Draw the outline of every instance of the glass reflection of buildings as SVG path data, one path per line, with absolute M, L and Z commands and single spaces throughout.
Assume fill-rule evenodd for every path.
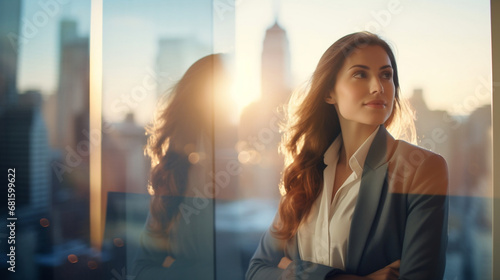
M 85 278 L 88 269 L 84 263 L 92 254 L 89 245 L 89 151 L 92 144 L 89 134 L 89 36 L 81 36 L 78 31 L 78 22 L 68 18 L 60 21 L 58 25 L 58 72 L 56 93 L 46 97 L 44 108 L 53 154 L 50 164 L 52 177 L 52 210 L 49 218 L 50 224 L 46 235 L 49 240 L 44 248 L 38 252 L 37 259 L 39 263 L 39 277 L 51 277 L 57 279 L 68 277 L 73 277 L 79 273 Z M 67 259 L 71 255 L 75 255 L 80 262 Z M 73 267 L 73 272 L 69 271 L 69 267 Z
M 59 69 L 57 93 L 50 95 L 33 89 L 18 95 L 15 87 L 19 46 L 5 41 L 6 35 L 20 34 L 21 1 L 1 1 L 0 11 L 8 13 L 0 16 L 1 25 L 0 67 L 2 68 L 0 81 L 7 81 L 0 89 L 0 127 L 2 134 L 0 141 L 1 169 L 16 168 L 16 214 L 19 219 L 16 236 L 17 267 L 23 267 L 16 272 L 17 279 L 62 279 L 70 277 L 74 279 L 85 279 L 89 270 L 85 261 L 92 254 L 88 244 L 89 182 L 88 150 L 90 143 L 85 134 L 89 129 L 89 39 L 78 35 L 76 22 L 68 19 L 61 21 L 59 25 Z M 69 263 L 67 257 L 71 254 L 78 256 L 81 262 L 77 264 Z M 2 266 L 6 263 L 2 253 Z
M 19 23 L 20 25 L 21 5 L 20 1 L 2 1 L 0 4 L 0 108 L 0 112 L 7 108 L 10 104 L 15 104 L 18 95 L 16 85 L 17 79 L 17 75 L 19 43 L 16 39 L 20 30 Z
M 89 37 L 80 37 L 78 33 L 78 26 L 76 21 L 67 19 L 60 22 L 59 43 L 60 56 L 59 59 L 59 73 L 57 97 L 57 137 L 56 148 L 64 149 L 67 144 L 75 148 L 79 141 L 86 140 L 83 131 L 89 131 Z M 89 185 L 86 181 L 83 185 Z
M 159 39 L 158 46 L 158 50 L 156 60 L 156 69 L 157 73 L 162 73 L 168 77 L 157 81 L 157 97 L 159 98 L 171 88 L 175 82 L 179 80 L 188 68 L 196 61 L 208 53 L 208 47 L 193 37 L 165 37 Z
M 491 156 L 491 106 L 487 105 L 477 108 L 467 116 L 451 116 L 448 112 L 440 110 L 431 110 L 427 107 L 422 89 L 415 89 L 410 101 L 416 112 L 416 126 L 418 138 L 418 144 L 442 155 L 447 160 L 450 181 L 449 220 L 449 237 L 447 257 L 446 279 L 491 279 L 491 259 L 492 227 L 491 223 L 492 217 L 491 193 L 492 189 Z
M 54 146 L 60 153 L 59 158 L 52 162 L 52 168 L 61 187 L 60 193 L 65 193 L 67 199 L 60 199 L 61 222 L 68 227 L 62 227 L 63 239 L 88 239 L 88 229 L 89 225 L 88 214 L 89 180 L 89 156 L 90 140 L 87 135 L 89 130 L 89 38 L 78 36 L 77 21 L 67 19 L 61 21 L 59 27 L 59 64 L 58 87 L 56 95 L 56 121 L 51 123 L 57 125 L 50 130 L 56 135 L 50 138 L 55 140 Z M 77 226 L 71 221 L 76 217 L 82 218 Z M 75 209 L 72 203 L 82 206 Z
M 0 167 L 5 173 L 9 169 L 15 169 L 15 216 L 16 258 L 16 267 L 35 268 L 35 254 L 40 247 L 40 241 L 47 241 L 42 238 L 44 229 L 39 226 L 38 220 L 49 216 L 51 201 L 51 187 L 49 163 L 50 149 L 48 144 L 47 129 L 42 114 L 42 94 L 36 90 L 31 90 L 20 94 L 16 88 L 20 45 L 23 43 L 20 33 L 21 1 L 1 1 L 0 6 L 0 129 L 1 133 L 0 142 Z M 6 239 L 10 234 L 5 226 L 0 231 L 1 252 L 0 259 L 0 276 L 4 278 L 4 273 L 8 273 L 6 252 L 10 251 L 9 244 Z M 37 279 L 36 270 L 22 269 L 17 269 L 19 279 Z M 7 186 L 2 191 L 4 199 L 0 203 L 1 208 L 5 210 L 0 213 L 0 217 L 6 222 L 7 214 Z
M 115 123 L 109 124 L 109 129 L 103 134 L 102 153 L 103 153 L 102 176 L 103 195 L 105 202 L 107 199 L 107 193 L 111 191 L 116 192 L 145 193 L 148 180 L 149 164 L 148 160 L 144 156 L 143 149 L 147 141 L 144 127 L 136 123 L 134 114 L 130 112 L 125 117 L 123 121 Z

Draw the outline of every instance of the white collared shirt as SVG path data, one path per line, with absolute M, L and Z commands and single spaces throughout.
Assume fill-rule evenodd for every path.
M 324 163 L 328 166 L 324 169 L 323 188 L 320 194 L 312 206 L 310 213 L 300 224 L 297 235 L 299 252 L 302 260 L 309 261 L 345 270 L 345 266 L 348 242 L 352 218 L 356 204 L 362 176 L 364 163 L 370 147 L 379 128 L 377 128 L 365 141 L 351 157 L 349 163 L 352 173 L 338 190 L 332 201 L 332 195 L 337 163 L 339 158 L 339 153 L 342 143 L 342 138 L 340 134 L 327 150 L 324 155 Z

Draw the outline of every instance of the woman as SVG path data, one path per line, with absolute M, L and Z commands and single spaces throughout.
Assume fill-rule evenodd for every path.
M 140 250 L 134 263 L 135 279 L 209 279 L 213 278 L 215 268 L 214 264 L 213 231 L 213 183 L 209 174 L 213 171 L 212 138 L 215 93 L 223 90 L 226 76 L 221 55 L 209 55 L 194 63 L 169 93 L 165 108 L 161 108 L 155 122 L 149 129 L 149 137 L 146 152 L 151 159 L 152 167 L 150 178 L 149 192 L 153 195 L 150 205 L 150 214 L 141 238 Z
M 324 54 L 318 64 L 305 95 L 290 113 L 283 141 L 286 162 L 280 189 L 282 196 L 277 215 L 269 231 L 265 233 L 247 271 L 247 279 L 427 279 L 443 279 L 447 235 L 447 164 L 441 156 L 392 137 L 387 130 L 412 136 L 404 122 L 410 116 L 400 97 L 397 65 L 392 51 L 388 44 L 377 36 L 366 31 L 348 35 L 335 42 Z

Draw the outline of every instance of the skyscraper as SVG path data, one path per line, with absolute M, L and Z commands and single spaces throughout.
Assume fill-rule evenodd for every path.
M 278 105 L 286 101 L 289 95 L 291 79 L 290 66 L 290 61 L 289 44 L 286 32 L 278 23 L 277 19 L 272 27 L 267 29 L 263 44 L 262 59 L 262 75 L 261 79 L 262 95 L 265 99 L 272 100 L 273 105 Z
M 3 170 L 14 169 L 23 176 L 16 176 L 16 205 L 18 209 L 17 213 L 23 217 L 27 223 L 32 222 L 35 218 L 35 213 L 41 214 L 47 212 L 50 202 L 49 155 L 50 151 L 47 139 L 47 133 L 41 110 L 43 100 L 40 91 L 29 91 L 19 95 L 16 85 L 19 46 L 23 43 L 20 31 L 21 1 L 0 1 L 0 129 L 2 136 L 0 140 L 0 165 Z M 4 201 L 1 205 L 5 205 L 8 201 Z
M 86 37 L 79 37 L 77 31 L 77 23 L 72 20 L 62 20 L 60 24 L 60 31 L 59 44 L 60 48 L 59 69 L 59 75 L 57 95 L 57 147 L 63 149 L 68 145 L 75 146 L 79 139 L 83 137 L 82 130 L 88 128 L 89 98 L 89 39 Z
M 243 165 L 244 170 L 240 180 L 243 196 L 248 197 L 279 197 L 278 187 L 283 166 L 283 160 L 278 153 L 278 145 L 281 139 L 278 126 L 280 118 L 279 109 L 287 100 L 291 94 L 290 85 L 291 81 L 290 68 L 290 57 L 288 40 L 286 32 L 276 20 L 272 26 L 268 28 L 263 42 L 262 61 L 261 96 L 259 100 L 247 106 L 241 115 L 239 135 L 239 158 Z
M 16 172 L 24 176 L 16 176 L 16 205 L 20 207 L 18 213 L 23 215 L 28 219 L 36 219 L 35 216 L 47 212 L 51 200 L 50 195 L 50 168 L 49 164 L 50 150 L 48 143 L 46 127 L 41 113 L 42 97 L 40 92 L 36 91 L 29 91 L 20 95 L 18 105 L 7 108 L 4 115 L 0 118 L 0 127 L 3 133 L 0 143 L 0 147 L 6 164 L 11 166 L 7 168 L 16 168 Z
M 159 40 L 159 46 L 156 63 L 156 72 L 159 77 L 157 87 L 157 97 L 162 96 L 173 84 L 179 80 L 189 67 L 196 61 L 202 57 L 210 53 L 211 49 L 199 42 L 196 38 L 190 37 L 168 37 Z
M 36 226 L 41 218 L 45 218 L 49 215 L 51 203 L 51 189 L 49 160 L 50 156 L 50 148 L 48 144 L 46 127 L 41 112 L 42 98 L 40 92 L 31 91 L 19 95 L 17 104 L 6 107 L 0 114 L 0 130 L 3 134 L 0 138 L 0 168 L 7 171 L 9 169 L 14 170 L 15 209 L 16 225 L 16 235 L 18 239 L 24 241 L 16 243 L 17 252 L 16 259 L 17 264 L 26 268 L 20 271 L 18 279 L 35 279 L 37 270 L 35 255 L 39 241 L 48 241 L 39 239 L 37 233 L 40 228 Z M 0 231 L 1 250 L 6 253 L 8 244 L 1 237 L 8 236 L 3 234 L 4 229 Z M 7 199 L 0 203 L 2 209 L 7 209 Z M 5 265 L 5 254 L 0 259 Z M 2 194 L 7 197 L 7 187 Z M 5 218 L 7 211 L 0 215 Z M 1 266 L 3 272 L 8 270 Z
M 16 81 L 18 61 L 18 53 L 20 33 L 20 25 L 21 1 L 1 1 L 0 4 L 0 113 L 10 105 L 15 103 L 17 98 Z

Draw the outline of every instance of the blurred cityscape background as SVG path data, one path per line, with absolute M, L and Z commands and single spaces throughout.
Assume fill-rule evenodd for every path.
M 228 54 L 234 81 L 231 96 L 224 96 L 215 124 L 214 152 L 215 156 L 214 174 L 225 174 L 229 165 L 237 167 L 238 172 L 227 177 L 227 185 L 218 191 L 215 210 L 216 260 L 217 279 L 242 279 L 258 241 L 273 219 L 279 198 L 278 187 L 283 160 L 278 153 L 280 113 L 278 109 L 289 97 L 293 90 L 307 80 L 319 58 L 328 46 L 343 35 L 365 29 L 390 39 L 397 56 L 403 96 L 408 98 L 416 113 L 418 144 L 447 158 L 450 175 L 449 245 L 445 279 L 491 279 L 492 252 L 491 65 L 489 1 L 423 1 L 418 4 L 403 0 L 372 1 L 364 7 L 342 1 L 246 1 L 214 0 L 165 1 L 151 0 L 103 1 L 103 132 L 91 130 L 89 124 L 90 103 L 89 98 L 89 59 L 90 1 L 52 0 L 32 1 L 1 0 L 0 5 L 0 169 L 16 168 L 16 261 L 17 273 L 7 272 L 8 234 L 6 227 L 0 227 L 0 276 L 4 279 L 133 279 L 131 264 L 148 211 L 149 196 L 147 189 L 149 162 L 143 152 L 147 137 L 145 127 L 152 119 L 157 102 L 196 60 L 211 53 L 223 52 Z M 102 140 L 102 221 L 91 221 L 89 148 Z M 92 222 L 104 222 L 101 251 L 92 248 L 90 229 Z M 6 188 L 0 206 L 7 210 Z M 6 211 L 0 211 L 0 220 L 6 221 Z

